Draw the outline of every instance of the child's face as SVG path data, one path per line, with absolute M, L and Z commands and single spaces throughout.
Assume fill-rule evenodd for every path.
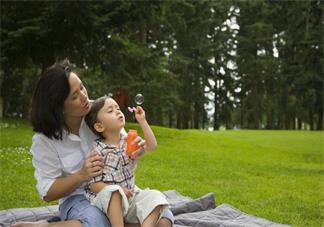
M 115 100 L 111 98 L 107 98 L 104 105 L 99 111 L 97 116 L 99 124 L 101 124 L 103 128 L 103 131 L 112 131 L 121 130 L 125 125 L 125 119 L 124 115 L 121 111 L 118 104 L 117 104 Z

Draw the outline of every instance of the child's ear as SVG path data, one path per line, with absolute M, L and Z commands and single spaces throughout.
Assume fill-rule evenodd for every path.
M 94 125 L 94 129 L 98 132 L 100 133 L 104 131 L 104 128 L 102 124 L 98 122 L 97 121 Z

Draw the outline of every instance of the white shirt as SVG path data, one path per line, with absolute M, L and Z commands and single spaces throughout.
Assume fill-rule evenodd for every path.
M 92 145 L 97 136 L 94 135 L 83 119 L 79 131 L 79 136 L 76 135 L 63 130 L 63 136 L 62 140 L 50 139 L 41 133 L 36 133 L 33 137 L 32 141 L 33 141 L 31 149 L 32 156 L 32 160 L 35 170 L 35 177 L 37 181 L 36 187 L 42 199 L 47 193 L 49 189 L 56 179 L 62 177 L 75 173 L 81 169 L 86 158 L 92 150 Z M 68 196 L 64 197 L 59 200 L 60 205 L 70 196 L 84 193 L 84 184 L 83 184 Z

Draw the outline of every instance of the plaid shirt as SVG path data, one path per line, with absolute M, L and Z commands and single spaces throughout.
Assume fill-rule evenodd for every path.
M 96 140 L 94 144 L 94 148 L 96 152 L 104 157 L 104 165 L 102 174 L 91 179 L 87 184 L 85 188 L 87 194 L 91 195 L 96 196 L 96 193 L 92 192 L 89 187 L 90 184 L 96 182 L 101 182 L 99 181 L 105 182 L 109 184 L 116 184 L 122 187 L 126 187 L 132 190 L 134 189 L 135 183 L 134 184 L 135 178 L 134 173 L 136 166 L 136 160 L 129 158 L 126 154 L 126 139 L 127 135 L 121 134 L 120 138 L 119 147 L 109 144 L 105 144 L 102 139 Z

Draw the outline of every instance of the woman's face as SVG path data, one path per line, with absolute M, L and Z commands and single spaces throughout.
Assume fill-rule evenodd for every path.
M 83 86 L 82 82 L 79 78 L 75 73 L 71 72 L 69 78 L 70 92 L 67 98 L 65 99 L 64 104 L 64 114 L 65 118 L 70 117 L 74 118 L 75 117 L 83 117 L 88 113 L 90 109 L 90 105 L 86 88 Z

